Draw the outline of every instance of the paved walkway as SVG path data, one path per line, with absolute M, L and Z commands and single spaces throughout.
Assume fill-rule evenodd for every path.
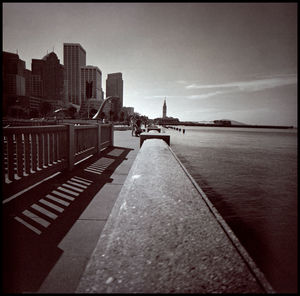
M 190 177 L 167 144 L 160 140 L 145 141 L 124 184 L 90 260 L 77 288 L 78 293 L 183 293 L 255 293 L 273 292 L 271 288 L 235 236 L 201 191 L 195 185 Z
M 131 131 L 114 131 L 114 146 L 104 152 L 99 156 L 94 156 L 78 165 L 72 172 L 61 174 L 41 184 L 16 198 L 3 206 L 5 214 L 4 238 L 7 242 L 3 252 L 5 273 L 3 282 L 5 283 L 4 292 L 13 293 L 29 292 L 34 293 L 74 293 L 87 263 L 92 253 L 113 206 L 135 158 L 139 150 L 139 138 L 131 137 Z
M 117 156 L 124 151 L 116 147 L 128 148 L 131 149 L 122 163 L 118 166 L 110 177 L 113 181 L 110 183 L 106 183 L 97 193 L 67 234 L 63 239 L 58 246 L 64 252 L 44 282 L 39 290 L 40 293 L 74 293 L 85 267 L 94 249 L 115 202 L 139 149 L 139 138 L 131 137 L 131 131 L 114 131 L 114 150 L 109 154 Z
M 3 251 L 4 267 L 3 273 L 4 293 L 75 293 L 80 282 L 86 266 L 91 257 L 121 189 L 126 179 L 139 150 L 140 139 L 131 136 L 131 131 L 114 131 L 114 146 L 91 158 L 77 165 L 73 172 L 66 172 L 50 179 L 3 205 L 4 221 Z M 215 234 L 209 226 L 206 230 L 210 235 L 203 236 L 204 230 L 198 234 L 198 223 L 195 233 L 201 237 L 195 241 L 203 241 L 202 248 L 209 252 L 207 259 L 219 260 L 217 256 L 211 256 L 208 237 L 216 241 Z M 225 275 L 234 281 L 235 277 L 230 275 L 238 271 L 237 265 L 231 263 L 229 275 L 225 265 L 208 266 L 216 269 L 221 278 Z M 159 228 L 153 228 L 154 234 L 163 237 L 171 235 L 173 231 L 178 232 L 177 227 L 166 233 L 160 233 Z M 220 257 L 227 256 L 228 249 L 214 248 Z M 202 272 L 196 275 L 204 279 L 212 275 L 203 267 Z M 214 217 L 210 224 L 205 221 L 199 225 L 208 225 L 217 224 Z M 203 253 L 192 256 L 187 256 L 188 260 L 204 255 Z M 174 215 L 171 209 L 171 218 L 178 219 L 179 215 Z M 208 281 L 218 284 L 212 276 Z M 184 193 L 174 189 L 180 197 Z M 194 221 L 192 216 L 186 214 L 185 219 L 190 218 Z M 186 223 L 185 227 L 189 228 L 192 223 Z M 163 169 L 170 170 L 165 164 Z M 207 219 L 208 215 L 204 214 L 203 219 Z M 128 257 L 129 265 L 133 264 Z M 151 277 L 155 274 L 156 270 L 151 273 Z M 183 233 L 187 232 L 182 227 Z M 197 215 L 202 211 L 198 210 Z M 163 218 L 168 220 L 168 216 Z M 92 274 L 97 275 L 97 271 Z

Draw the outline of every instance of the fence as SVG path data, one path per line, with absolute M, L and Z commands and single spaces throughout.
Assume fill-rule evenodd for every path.
M 20 120 L 2 120 L 2 126 L 8 126 L 12 127 L 21 126 L 37 126 L 52 125 L 56 125 L 58 121 L 59 120 L 28 120 L 24 119 L 22 120 L 18 119 Z
M 64 125 L 31 126 L 15 127 L 7 127 L 3 128 L 2 179 L 4 199 L 48 177 L 57 172 L 65 170 L 72 170 L 76 163 L 90 155 L 96 154 L 106 147 L 113 145 L 113 126 L 109 124 L 77 125 L 69 124 Z

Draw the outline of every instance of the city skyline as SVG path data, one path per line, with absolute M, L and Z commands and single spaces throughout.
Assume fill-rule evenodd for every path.
M 98 67 L 102 72 L 102 79 L 106 79 L 108 73 L 122 72 L 124 81 L 124 106 L 134 106 L 136 111 L 151 118 L 161 117 L 163 102 L 166 97 L 168 109 L 168 116 L 177 117 L 182 121 L 204 121 L 220 119 L 229 119 L 251 124 L 290 125 L 297 126 L 297 3 L 210 3 L 21 3 L 3 3 L 3 50 L 11 52 L 18 50 L 19 57 L 26 62 L 26 68 L 31 70 L 31 59 L 40 59 L 53 50 L 63 62 L 63 43 L 79 43 L 86 51 L 86 64 Z

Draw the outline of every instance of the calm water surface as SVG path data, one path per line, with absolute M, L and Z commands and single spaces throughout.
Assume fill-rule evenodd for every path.
M 180 127 L 186 129 L 186 134 L 169 129 L 165 132 L 171 133 L 171 146 L 173 150 L 235 233 L 256 263 L 264 273 L 276 291 L 283 293 L 297 293 L 297 264 L 298 260 L 297 237 L 297 130 L 293 129 L 284 130 L 276 129 L 228 128 L 206 127 Z

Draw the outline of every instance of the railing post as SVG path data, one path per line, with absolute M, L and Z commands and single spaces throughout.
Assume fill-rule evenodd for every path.
M 72 170 L 74 166 L 75 152 L 75 144 L 74 142 L 75 138 L 74 131 L 75 133 L 74 125 L 72 124 L 66 124 L 68 127 L 68 170 L 70 171 Z
M 111 146 L 115 145 L 114 144 L 114 127 L 112 123 L 110 129 L 111 127 Z

